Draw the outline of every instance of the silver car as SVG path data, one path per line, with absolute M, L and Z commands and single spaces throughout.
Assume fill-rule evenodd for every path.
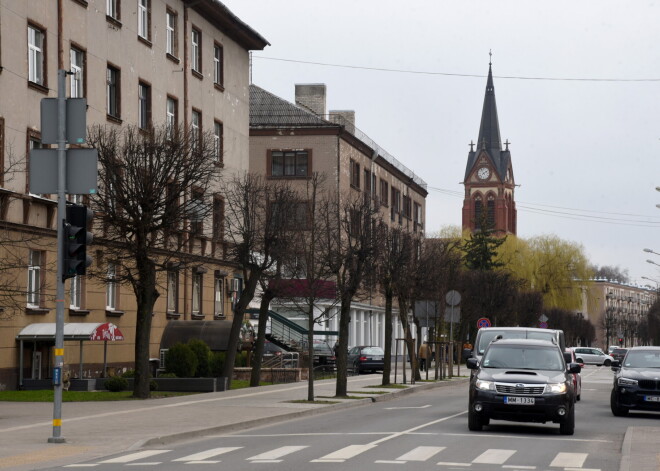
M 576 359 L 578 363 L 591 364 L 599 365 L 610 366 L 613 360 L 613 357 L 605 353 L 601 350 L 597 348 L 587 347 L 574 347 L 573 350 L 575 353 Z

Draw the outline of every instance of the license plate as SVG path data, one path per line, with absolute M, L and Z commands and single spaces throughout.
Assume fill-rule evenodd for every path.
M 535 403 L 535 398 L 523 397 L 511 397 L 505 396 L 504 399 L 504 403 L 506 404 L 527 405 L 534 405 Z
M 381 356 L 375 356 L 370 359 L 372 360 L 381 360 L 384 358 Z
M 660 396 L 644 396 L 644 400 L 648 402 L 660 402 Z

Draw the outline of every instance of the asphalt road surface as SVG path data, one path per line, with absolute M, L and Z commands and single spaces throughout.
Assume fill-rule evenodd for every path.
M 238 470 L 265 469 L 269 471 L 300 470 L 380 470 L 384 469 L 409 470 L 551 470 L 614 471 L 619 469 L 622 443 L 627 427 L 633 425 L 657 425 L 660 414 L 631 413 L 629 417 L 614 418 L 609 407 L 609 395 L 612 383 L 612 371 L 607 367 L 585 366 L 582 375 L 582 400 L 576 404 L 576 427 L 574 436 L 560 436 L 558 424 L 527 424 L 494 420 L 478 434 L 467 430 L 467 385 L 463 384 L 428 390 L 364 407 L 345 410 L 291 421 L 229 435 L 212 436 L 165 447 L 154 447 L 104 458 L 100 461 L 71 465 L 65 467 L 92 467 L 102 471 L 124 469 L 130 466 L 156 467 L 160 470 L 215 469 Z

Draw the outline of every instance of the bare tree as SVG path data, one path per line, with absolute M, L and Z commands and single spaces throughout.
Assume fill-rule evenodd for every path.
M 114 281 L 130 285 L 136 297 L 137 309 L 135 351 L 135 366 L 136 372 L 133 396 L 140 398 L 149 398 L 149 349 L 153 310 L 162 288 L 159 284 L 158 273 L 173 267 L 183 268 L 189 260 L 184 249 L 199 228 L 198 223 L 210 214 L 212 207 L 207 201 L 218 176 L 218 167 L 214 164 L 215 150 L 213 134 L 198 134 L 170 128 L 158 127 L 146 131 L 131 125 L 122 128 L 95 126 L 89 130 L 88 143 L 98 150 L 99 170 L 99 192 L 92 197 L 93 209 L 100 220 L 96 225 L 102 235 L 95 240 L 104 246 L 104 258 L 117 267 Z M 99 270 L 94 274 L 100 278 L 107 278 L 107 272 Z
M 336 395 L 342 397 L 347 395 L 347 353 L 351 304 L 359 295 L 367 270 L 373 266 L 378 245 L 378 229 L 380 225 L 380 208 L 373 204 L 372 200 L 364 195 L 356 195 L 343 201 L 337 196 L 331 195 L 322 205 L 320 211 L 323 223 L 323 236 L 321 252 L 325 258 L 324 262 L 334 277 L 337 284 L 337 292 L 340 304 L 339 333 L 338 346 Z
M 235 307 L 223 374 L 230 384 L 239 343 L 241 327 L 246 309 L 254 297 L 259 281 L 271 276 L 278 263 L 285 259 L 290 247 L 292 216 L 296 214 L 298 200 L 295 193 L 287 183 L 268 183 L 261 175 L 247 173 L 230 178 L 225 188 L 227 238 L 229 243 L 228 258 L 242 269 L 244 285 Z M 259 351 L 256 356 L 260 358 Z

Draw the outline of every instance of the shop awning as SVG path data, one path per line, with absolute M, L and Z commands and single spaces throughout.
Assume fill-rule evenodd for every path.
M 124 336 L 117 326 L 111 323 L 65 323 L 63 339 L 66 341 L 74 340 L 85 341 L 83 340 L 104 341 L 119 341 L 124 340 Z M 35 324 L 31 324 L 23 328 L 16 337 L 17 340 L 55 340 L 56 327 L 56 323 L 39 323 Z

